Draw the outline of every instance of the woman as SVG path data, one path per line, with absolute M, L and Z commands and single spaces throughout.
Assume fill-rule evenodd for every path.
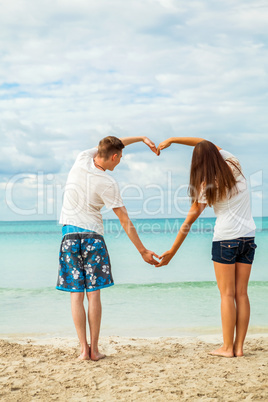
M 221 296 L 221 312 L 223 336 L 223 346 L 210 354 L 227 357 L 243 356 L 243 346 L 247 331 L 250 314 L 250 306 L 247 291 L 248 283 L 256 246 L 254 240 L 256 227 L 251 214 L 249 193 L 247 189 L 247 185 L 238 160 L 230 153 L 201 138 L 178 138 L 166 139 L 158 146 L 158 152 L 168 147 L 173 143 L 194 146 L 191 166 L 189 191 L 192 205 L 186 218 L 180 229 L 172 247 L 160 257 L 161 261 L 156 267 L 167 265 L 179 249 L 190 230 L 191 226 L 207 206 L 213 206 L 217 218 L 215 226 L 212 247 L 212 255 L 217 283 Z

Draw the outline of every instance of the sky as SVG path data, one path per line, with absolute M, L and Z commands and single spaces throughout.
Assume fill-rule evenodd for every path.
M 268 6 L 267 1 L 232 0 L 228 1 L 122 0 L 11 0 L 0 2 L 0 129 L 1 147 L 0 170 L 0 220 L 58 219 L 67 175 L 79 152 L 94 147 L 105 136 L 149 136 L 156 144 L 172 136 L 195 136 L 207 139 L 238 157 L 248 180 L 254 216 L 268 216 L 268 191 L 268 120 L 267 105 L 268 67 L 267 34 Z M 155 218 L 185 216 L 189 208 L 187 189 L 192 148 L 180 145 L 172 145 L 157 157 L 142 142 L 126 147 L 121 164 L 111 173 L 118 182 L 131 217 L 140 218 Z M 213 216 L 213 211 L 208 208 L 203 216 Z M 112 212 L 104 212 L 104 217 L 113 217 Z

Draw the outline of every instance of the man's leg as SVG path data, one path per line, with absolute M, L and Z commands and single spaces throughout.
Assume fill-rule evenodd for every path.
M 250 305 L 248 296 L 247 292 L 248 284 L 249 279 L 251 270 L 251 264 L 240 263 L 236 263 L 236 301 L 237 311 L 236 332 L 236 336 L 234 344 L 234 352 L 235 356 L 243 357 L 243 346 L 247 331 L 249 322 L 250 314 Z
M 87 342 L 86 333 L 86 315 L 83 302 L 84 298 L 84 292 L 71 292 L 71 307 L 73 319 L 77 333 L 81 346 L 81 355 L 78 357 L 83 360 L 88 360 L 90 359 L 89 352 L 89 346 Z
M 106 356 L 98 352 L 98 343 L 100 330 L 102 309 L 100 294 L 100 290 L 95 291 L 87 292 L 88 304 L 88 316 L 90 332 L 91 344 L 91 359 L 96 361 L 105 357 Z
M 224 343 L 222 347 L 210 353 L 217 356 L 230 357 L 234 357 L 233 344 L 234 332 L 236 321 L 235 293 L 235 264 L 222 264 L 214 261 L 214 266 L 217 283 L 221 296 L 221 315 L 222 323 L 223 339 Z

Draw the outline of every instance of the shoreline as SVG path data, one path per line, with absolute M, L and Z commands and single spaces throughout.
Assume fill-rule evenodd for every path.
M 6 337 L 0 339 L 0 396 L 6 401 L 28 400 L 85 401 L 155 401 L 178 400 L 182 401 L 199 400 L 237 401 L 246 400 L 268 400 L 267 378 L 268 374 L 268 333 L 263 334 L 249 334 L 246 339 L 244 357 L 227 359 L 211 356 L 207 353 L 216 348 L 221 342 L 221 334 L 201 335 L 197 337 L 149 337 L 143 338 L 114 336 L 100 337 L 100 351 L 106 354 L 106 358 L 97 362 L 78 360 L 79 346 L 77 338 L 56 338 Z
M 194 328 L 182 328 L 178 330 L 167 329 L 161 334 L 158 328 L 154 330 L 138 329 L 123 330 L 119 329 L 114 333 L 109 329 L 102 328 L 100 334 L 100 338 L 105 338 L 116 337 L 120 338 L 151 339 L 172 338 L 183 339 L 189 339 L 193 341 L 200 338 L 209 340 L 214 338 L 218 339 L 222 339 L 222 331 L 221 327 L 198 327 Z M 47 332 L 42 332 L 0 333 L 0 340 L 12 341 L 13 340 L 23 341 L 25 339 L 30 339 L 34 341 L 45 339 L 47 340 L 49 345 L 54 339 L 76 339 L 76 335 L 74 327 L 68 333 L 54 332 L 55 333 Z M 268 326 L 261 327 L 259 326 L 249 327 L 246 338 L 268 337 Z M 153 331 L 157 335 L 152 335 Z

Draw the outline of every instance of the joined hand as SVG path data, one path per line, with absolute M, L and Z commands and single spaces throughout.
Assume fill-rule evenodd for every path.
M 171 145 L 171 141 L 168 139 L 163 141 L 158 145 L 157 150 L 159 156 L 160 152 L 160 151 L 170 146 Z
M 169 265 L 168 264 L 173 257 L 175 255 L 169 250 L 162 254 L 159 258 L 161 261 L 156 265 L 154 266 L 157 268 L 165 265 Z
M 151 265 L 155 265 L 159 263 L 159 261 L 155 260 L 153 257 L 160 259 L 160 257 L 158 255 L 151 251 L 146 249 L 144 252 L 141 252 L 141 255 L 145 262 L 149 263 Z
M 157 155 L 161 154 L 160 153 L 156 147 L 155 143 L 151 141 L 148 137 L 145 137 L 143 141 L 147 146 L 149 146 L 152 151 Z
M 163 141 L 156 147 L 155 143 L 151 141 L 148 137 L 144 137 L 143 141 L 146 145 L 150 147 L 150 148 L 155 154 L 159 156 L 160 155 L 160 151 L 168 147 L 172 144 L 172 141 L 169 139 Z

